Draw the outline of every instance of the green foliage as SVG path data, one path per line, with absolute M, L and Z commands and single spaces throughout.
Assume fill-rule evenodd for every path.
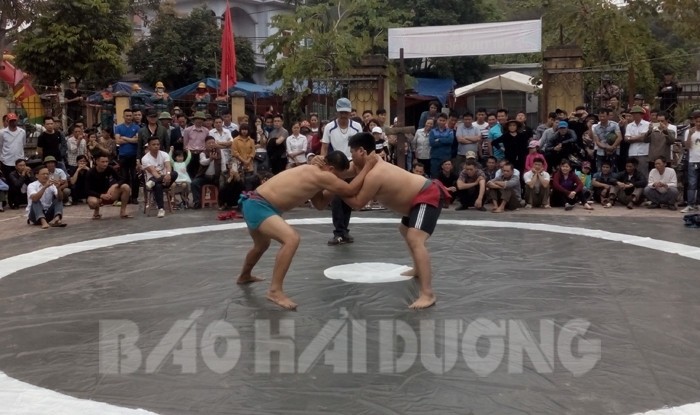
M 6 43 L 16 36 L 20 28 L 31 25 L 41 9 L 47 0 L 4 0 L 0 2 L 0 46 L 4 51 Z
M 193 9 L 189 16 L 179 16 L 172 7 L 165 5 L 160 10 L 150 29 L 150 36 L 137 42 L 127 55 L 129 64 L 136 72 L 142 75 L 144 81 L 152 85 L 159 81 L 163 81 L 167 89 L 174 89 L 207 77 L 215 77 L 220 73 L 221 49 L 221 31 L 217 25 L 216 19 L 209 10 L 203 7 Z M 251 44 L 247 39 L 240 38 L 235 40 L 236 46 L 238 80 L 250 80 L 255 69 L 254 54 Z
M 88 83 L 100 83 L 119 78 L 125 69 L 120 55 L 129 42 L 132 31 L 127 12 L 128 0 L 73 0 L 69 1 L 53 0 L 46 4 L 46 8 L 30 29 L 21 32 L 15 51 L 18 67 L 32 74 L 39 85 L 54 85 L 72 76 Z
M 405 10 L 411 14 L 411 20 L 407 26 L 435 26 L 467 24 L 501 20 L 502 13 L 498 9 L 497 5 L 489 0 L 446 0 L 438 2 L 427 0 L 389 0 L 390 7 Z M 489 68 L 485 60 L 480 57 L 457 57 L 451 58 L 406 59 L 407 71 L 414 76 L 453 78 L 460 86 L 480 80 L 483 74 Z
M 350 70 L 364 54 L 380 52 L 385 54 L 387 46 L 387 29 L 405 24 L 409 16 L 406 12 L 389 8 L 387 0 L 332 0 L 315 3 L 298 4 L 293 14 L 281 14 L 274 17 L 271 24 L 278 32 L 263 42 L 262 48 L 267 48 L 266 59 L 269 68 L 268 77 L 274 80 L 283 80 L 285 89 L 309 79 L 323 79 L 348 76 Z
M 633 68 L 637 93 L 641 93 L 648 97 L 655 96 L 657 86 L 665 71 L 672 70 L 681 77 L 688 73 L 693 56 L 687 51 L 693 47 L 687 31 L 690 16 L 698 13 L 697 0 L 628 0 L 625 5 L 617 6 L 606 0 L 577 0 L 569 2 L 557 2 L 549 0 L 497 0 L 506 12 L 505 20 L 511 20 L 525 13 L 541 13 L 543 21 L 543 45 L 544 49 L 560 44 L 576 44 L 582 48 L 585 68 L 602 71 L 585 75 L 587 91 L 593 91 L 600 85 L 600 74 L 607 70 L 621 87 L 628 89 L 628 68 Z M 499 57 L 491 60 L 503 63 L 516 63 L 508 61 L 511 57 Z M 679 11 L 691 3 L 696 6 L 685 13 Z M 692 36 L 699 36 L 697 29 Z M 613 69 L 623 69 L 622 73 Z

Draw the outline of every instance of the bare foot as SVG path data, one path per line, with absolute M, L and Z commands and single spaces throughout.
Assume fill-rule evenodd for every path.
M 415 268 L 411 268 L 410 270 L 407 270 L 401 273 L 402 276 L 415 277 L 417 277 L 415 270 Z
M 296 310 L 297 304 L 290 299 L 282 292 L 276 292 L 268 291 L 267 295 L 267 299 L 288 310 Z
M 424 309 L 432 306 L 436 303 L 436 298 L 434 294 L 426 295 L 428 294 L 421 294 L 415 302 L 408 307 L 411 309 Z
M 497 209 L 493 210 L 493 213 L 503 213 L 504 211 L 504 209 L 500 208 L 495 208 Z
M 245 276 L 239 276 L 237 280 L 237 284 L 248 284 L 256 282 L 264 281 L 264 278 L 252 276 L 243 277 Z

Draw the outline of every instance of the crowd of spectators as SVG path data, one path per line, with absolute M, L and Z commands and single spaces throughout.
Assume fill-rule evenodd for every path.
M 440 111 L 440 104 L 434 101 L 419 119 L 415 133 L 407 136 L 404 152 L 397 151 L 399 140 L 388 128 L 387 112 L 366 110 L 362 114 L 342 108 L 347 117 L 323 122 L 314 112 L 285 126 L 282 116 L 271 112 L 259 118 L 240 117 L 234 123 L 228 110 L 215 117 L 201 110 L 188 117 L 179 112 L 172 115 L 166 111 L 127 109 L 122 113 L 123 122 L 110 130 L 89 128 L 76 121 L 64 135 L 56 119 L 46 117 L 37 139 L 38 166 L 30 167 L 31 161 L 25 157 L 26 132 L 17 124 L 17 115 L 10 113 L 3 118 L 4 126 L 0 133 L 0 210 L 26 208 L 28 222 L 46 227 L 66 225 L 62 220 L 64 207 L 84 203 L 94 210 L 93 219 L 100 219 L 102 205 L 120 206 L 121 217 L 128 218 L 126 205 L 152 202 L 158 210 L 157 217 L 164 217 L 168 200 L 175 209 L 201 209 L 202 190 L 208 185 L 216 187 L 220 209 L 236 208 L 241 192 L 253 189 L 268 176 L 308 163 L 312 157 L 342 144 L 335 142 L 334 134 L 350 135 L 363 131 L 374 134 L 377 153 L 388 162 L 397 163 L 397 155 L 406 153 L 406 169 L 440 181 L 453 193 L 455 210 L 490 210 L 496 213 L 508 210 L 560 207 L 569 210 L 579 206 L 591 211 L 596 203 L 607 209 L 619 204 L 630 209 L 638 207 L 678 209 L 679 204 L 685 205 L 683 212 L 697 211 L 697 189 L 700 172 L 700 111 L 678 125 L 672 125 L 669 114 L 640 104 L 625 110 L 604 107 L 592 115 L 582 106 L 569 113 L 559 109 L 550 113 L 545 123 L 528 127 L 525 113 L 505 109 L 447 114 Z M 365 209 L 383 208 L 373 203 Z

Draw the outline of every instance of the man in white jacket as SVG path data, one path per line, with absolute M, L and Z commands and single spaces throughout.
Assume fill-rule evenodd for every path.
M 678 193 L 677 184 L 677 178 L 675 170 L 666 167 L 666 158 L 663 156 L 658 156 L 654 162 L 655 168 L 649 174 L 648 186 L 644 190 L 644 194 L 647 199 L 652 202 L 649 206 L 650 209 L 658 208 L 662 205 L 666 205 L 669 210 L 676 210 Z

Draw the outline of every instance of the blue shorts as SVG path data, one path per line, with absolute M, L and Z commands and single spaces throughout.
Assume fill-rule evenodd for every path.
M 266 200 L 256 192 L 249 194 L 242 194 L 239 200 L 239 204 L 245 221 L 249 229 L 254 230 L 258 229 L 263 222 L 268 218 L 272 216 L 281 216 L 281 212 L 280 212 Z

